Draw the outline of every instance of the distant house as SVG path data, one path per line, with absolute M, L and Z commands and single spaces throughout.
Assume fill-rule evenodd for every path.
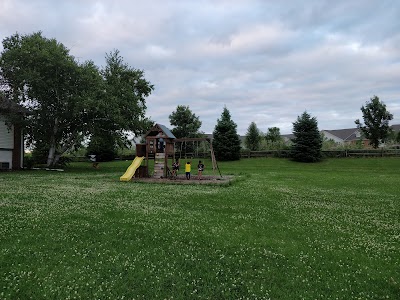
M 5 99 L 0 99 L 0 170 L 17 170 L 23 168 L 24 145 L 22 132 L 21 128 L 12 124 L 9 124 L 9 113 L 14 112 L 23 113 L 23 109 L 4 100 Z
M 400 131 L 400 124 L 395 124 L 397 125 L 392 125 L 390 126 L 393 131 L 397 133 Z
M 346 128 L 348 129 L 326 130 L 321 130 L 321 132 L 324 136 L 324 138 L 328 140 L 332 140 L 336 143 L 341 144 L 356 144 L 356 143 L 361 141 L 361 142 L 364 146 L 368 146 L 369 144 L 369 140 L 362 137 L 360 130 L 356 128 Z
M 322 130 L 321 132 L 324 136 L 326 139 L 331 140 L 339 144 L 356 144 L 356 143 L 361 141 L 361 143 L 365 146 L 369 146 L 369 140 L 363 137 L 360 131 L 356 128 L 346 128 L 348 129 L 328 130 Z M 398 132 L 400 129 L 400 124 L 389 126 L 391 127 L 393 131 Z
M 285 144 L 290 145 L 292 141 L 293 138 L 295 137 L 294 134 L 283 134 L 285 135 L 281 135 L 281 137 Z

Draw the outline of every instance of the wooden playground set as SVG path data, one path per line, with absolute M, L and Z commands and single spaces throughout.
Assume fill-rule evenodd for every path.
M 182 150 L 183 146 L 186 149 L 187 144 L 191 142 L 194 147 L 194 143 L 207 143 L 209 146 L 212 164 L 212 169 L 216 174 L 217 170 L 221 179 L 222 176 L 219 170 L 212 146 L 211 140 L 207 138 L 185 138 L 177 139 L 169 129 L 165 126 L 160 124 L 156 124 L 144 136 L 146 144 L 136 144 L 136 157 L 126 171 L 125 174 L 120 177 L 120 181 L 129 181 L 134 178 L 151 179 L 175 179 L 172 170 L 173 163 L 177 160 L 182 159 Z M 153 172 L 150 171 L 149 160 L 154 160 L 154 167 Z M 175 149 L 181 149 L 178 156 Z M 187 159 L 186 152 L 183 159 Z

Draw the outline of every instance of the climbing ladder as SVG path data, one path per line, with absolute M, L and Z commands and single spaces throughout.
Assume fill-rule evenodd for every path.
M 153 177 L 158 178 L 162 178 L 166 175 L 164 175 L 165 163 L 165 153 L 156 153 L 155 156 L 154 170 Z

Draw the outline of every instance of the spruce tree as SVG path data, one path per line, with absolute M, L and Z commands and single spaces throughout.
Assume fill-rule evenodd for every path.
M 293 123 L 293 132 L 294 138 L 292 139 L 291 156 L 293 160 L 301 162 L 317 162 L 321 160 L 322 156 L 322 138 L 318 129 L 318 126 L 316 118 L 311 116 L 305 111 L 302 115 L 298 117 L 296 122 Z
M 246 147 L 251 151 L 256 151 L 260 149 L 260 145 L 261 143 L 262 137 L 258 128 L 255 122 L 252 122 L 249 126 L 246 134 L 245 141 Z
M 215 155 L 217 160 L 225 161 L 238 160 L 240 159 L 240 150 L 241 148 L 239 135 L 237 133 L 237 125 L 232 121 L 229 110 L 225 106 L 221 115 L 221 119 L 218 119 L 213 134 L 213 139 L 212 144 L 214 149 Z

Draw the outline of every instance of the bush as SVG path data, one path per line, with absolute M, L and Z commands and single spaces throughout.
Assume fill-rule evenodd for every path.
M 24 158 L 24 165 L 23 163 L 24 168 L 28 169 L 32 169 L 34 165 L 34 161 L 32 157 L 32 155 L 26 155 Z

